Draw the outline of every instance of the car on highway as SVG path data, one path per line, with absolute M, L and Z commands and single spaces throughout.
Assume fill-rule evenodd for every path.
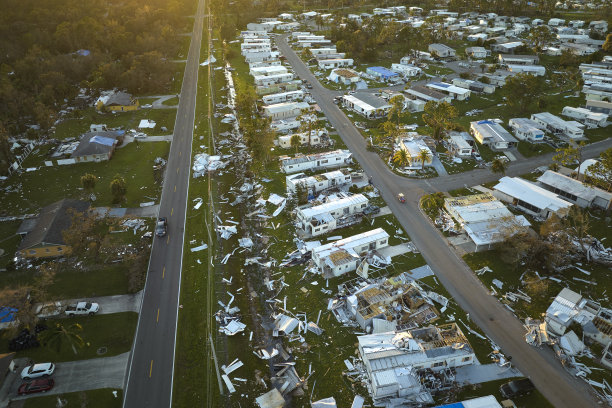
M 500 391 L 502 395 L 506 398 L 513 398 L 530 394 L 535 388 L 535 387 L 531 380 L 527 378 L 516 380 L 511 381 L 500 386 Z
M 160 217 L 157 222 L 155 231 L 156 235 L 156 236 L 161 237 L 165 236 L 167 232 L 167 221 L 166 217 Z
M 33 364 L 24 368 L 21 373 L 21 378 L 26 380 L 49 376 L 53 374 L 55 367 L 54 363 L 41 363 L 37 364 Z
M 82 315 L 93 315 L 99 311 L 100 308 L 98 303 L 85 302 L 79 302 L 73 305 L 69 305 L 65 310 L 65 314 L 69 316 Z
M 21 384 L 17 391 L 18 395 L 22 395 L 42 392 L 46 392 L 52 389 L 55 383 L 53 379 L 44 378 L 46 379 L 41 379 L 35 380 L 31 382 Z

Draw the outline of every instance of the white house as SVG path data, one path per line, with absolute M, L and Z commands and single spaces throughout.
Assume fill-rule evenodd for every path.
M 492 188 L 494 189 L 493 195 L 502 201 L 512 204 L 521 210 L 534 216 L 546 219 L 555 214 L 562 218 L 567 215 L 572 204 L 560 198 L 554 193 L 518 177 L 509 177 L 505 176 L 500 179 L 498 184 Z
M 544 66 L 534 65 L 515 65 L 511 64 L 506 66 L 509 72 L 516 73 L 521 73 L 530 74 L 536 76 L 543 76 L 546 74 L 546 70 Z
M 277 137 L 278 146 L 282 148 L 288 148 L 293 147 L 291 140 L 294 135 L 298 135 L 300 145 L 305 145 L 316 146 L 320 144 L 323 136 L 327 134 L 327 130 L 323 129 L 317 130 L 312 130 L 309 136 L 309 132 L 297 133 L 298 134 L 281 135 Z
M 250 75 L 255 76 L 259 76 L 263 75 L 268 76 L 273 75 L 284 74 L 288 72 L 287 68 L 281 65 L 274 66 L 268 66 L 254 67 L 250 69 Z
M 491 94 L 495 92 L 495 86 L 491 84 L 486 84 L 482 82 L 467 79 L 459 78 L 455 78 L 451 81 L 455 86 L 467 89 L 474 92 L 481 93 Z
M 262 108 L 264 116 L 272 118 L 274 120 L 279 120 L 283 119 L 296 117 L 300 115 L 303 110 L 308 110 L 310 106 L 307 102 L 284 102 L 265 106 Z
M 603 113 L 599 113 L 590 111 L 589 109 L 566 106 L 563 108 L 562 115 L 563 115 L 576 120 L 584 124 L 589 128 L 605 127 L 607 125 L 608 115 Z
M 583 56 L 590 55 L 598 51 L 597 48 L 590 46 L 586 44 L 572 43 L 564 43 L 560 45 L 560 51 L 568 51 L 577 56 Z
M 563 19 L 556 18 L 552 18 L 548 21 L 547 25 L 552 27 L 556 27 L 561 26 L 565 24 L 565 20 Z
M 492 44 L 491 47 L 492 52 L 505 53 L 512 53 L 517 49 L 523 46 L 524 44 L 523 42 L 519 41 L 513 41 L 509 42 L 496 44 Z
M 340 169 L 320 174 L 309 176 L 304 173 L 299 173 L 286 176 L 286 188 L 288 192 L 295 193 L 298 185 L 302 186 L 311 195 L 313 195 L 328 189 L 347 185 L 352 182 L 352 177 L 350 173 L 347 169 Z
M 261 67 L 265 67 L 278 66 L 282 65 L 281 61 L 279 60 L 272 60 L 268 61 L 260 61 L 252 62 L 248 63 L 249 67 L 249 69 Z
M 544 129 L 556 135 L 564 136 L 571 139 L 579 139 L 584 137 L 583 125 L 574 121 L 566 121 L 548 112 L 543 112 L 541 113 L 536 113 L 531 115 L 531 119 L 544 127 Z
M 508 123 L 510 127 L 513 131 L 516 138 L 520 140 L 525 140 L 534 143 L 542 142 L 544 139 L 544 135 L 543 126 L 537 122 L 527 118 L 511 118 Z
M 515 55 L 499 54 L 498 59 L 500 64 L 505 65 L 536 65 L 539 61 L 539 57 L 535 55 Z
M 442 93 L 446 94 L 459 101 L 466 100 L 470 97 L 471 93 L 469 89 L 464 88 L 443 82 L 433 82 L 426 84 L 426 87 Z
M 309 49 L 313 56 L 328 55 L 333 54 L 337 54 L 338 52 L 335 45 L 334 46 L 317 48 L 311 48 Z
M 347 58 L 336 58 L 332 59 L 324 59 L 318 60 L 318 65 L 320 69 L 332 69 L 352 66 L 354 62 L 353 59 Z
M 492 120 L 482 120 L 480 121 L 475 121 L 470 123 L 470 132 L 477 141 L 482 144 L 498 150 L 504 150 L 515 146 L 518 142 L 512 135 L 497 122 Z
M 311 170 L 339 167 L 341 167 L 351 162 L 352 153 L 348 150 L 337 150 L 335 151 L 306 155 L 297 156 L 292 158 L 288 157 L 280 159 L 281 163 L 280 165 L 281 169 L 284 173 L 289 174 Z
M 452 97 L 449 95 L 420 85 L 416 85 L 405 91 L 409 99 L 414 100 L 419 100 L 425 102 L 433 101 L 436 102 L 446 102 L 450 103 L 452 101 Z
M 286 102 L 299 101 L 304 98 L 304 92 L 301 90 L 297 90 L 295 91 L 291 91 L 272 94 L 266 95 L 262 97 L 263 104 L 269 105 L 281 103 Z
M 467 47 L 465 51 L 468 56 L 474 59 L 483 59 L 487 57 L 487 50 L 483 47 Z
M 392 63 L 391 70 L 400 74 L 404 77 L 413 77 L 422 74 L 422 69 L 413 65 L 408 65 L 402 64 Z
M 516 216 L 510 212 L 504 204 L 488 193 L 458 197 L 445 198 L 444 207 L 454 220 L 463 228 L 474 244 L 476 252 L 491 249 L 493 244 L 504 241 L 512 231 L 518 231 L 517 227 L 525 227 L 530 225 L 524 216 Z
M 378 228 L 373 230 L 369 231 L 316 247 L 312 251 L 312 259 L 314 263 L 320 270 L 324 278 L 336 277 L 355 270 L 363 257 L 372 252 L 388 246 L 389 234 L 381 228 Z
M 433 399 L 428 391 L 422 386 L 420 377 L 416 372 L 423 369 L 430 369 L 434 371 L 440 371 L 447 368 L 454 368 L 474 364 L 477 359 L 468 341 L 456 323 L 438 326 L 432 326 L 402 331 L 396 331 L 358 336 L 358 350 L 365 367 L 371 394 L 375 406 L 395 406 L 385 405 L 385 401 L 394 400 L 401 401 L 402 405 L 433 405 Z
M 292 81 L 295 76 L 291 73 L 283 73 L 285 74 L 267 75 L 255 76 L 253 77 L 255 85 L 260 86 L 268 86 L 281 83 Z
M 565 200 L 570 202 L 582 208 L 597 207 L 605 210 L 609 209 L 612 202 L 612 194 L 601 189 L 587 185 L 582 182 L 556 172 L 548 170 L 538 178 L 539 185 L 544 188 L 556 194 Z
M 434 43 L 428 46 L 428 51 L 434 56 L 441 58 L 448 58 L 456 56 L 456 51 L 452 48 L 444 44 Z
M 477 33 L 473 34 L 470 34 L 466 37 L 467 41 L 476 42 L 480 40 L 485 41 L 488 39 L 488 35 L 485 33 Z
M 399 141 L 399 148 L 407 153 L 408 161 L 405 167 L 416 169 L 420 169 L 424 166 L 431 166 L 433 161 L 433 154 L 422 138 L 409 137 L 411 138 L 401 138 Z M 423 162 L 423 158 L 421 157 L 423 154 L 427 154 L 427 159 Z
M 342 101 L 344 106 L 360 114 L 369 119 L 374 118 L 381 117 L 387 114 L 391 108 L 391 105 L 386 101 L 369 93 L 362 92 L 360 93 L 356 93 L 352 95 L 344 95 Z
M 332 71 L 328 77 L 328 80 L 333 81 L 331 82 L 341 83 L 345 85 L 350 85 L 359 82 L 360 78 L 359 73 L 351 69 L 345 68 L 336 69 L 332 70 Z
M 309 236 L 318 236 L 332 231 L 337 228 L 342 227 L 349 220 L 354 219 L 354 215 L 360 215 L 368 205 L 369 201 L 364 195 L 360 194 L 355 195 L 342 198 L 309 208 L 301 208 L 297 210 L 296 217 L 296 222 L 299 229 Z
M 473 146 L 474 142 L 473 138 L 466 132 L 449 131 L 448 145 L 448 149 L 449 153 L 456 157 L 465 158 L 470 158 L 475 150 Z
M 278 59 L 280 53 L 276 51 L 246 51 L 242 53 L 247 63 L 258 62 L 269 61 Z

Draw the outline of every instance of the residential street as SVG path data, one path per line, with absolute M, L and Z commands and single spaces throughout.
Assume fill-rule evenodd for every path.
M 130 361 L 127 371 L 123 406 L 127 408 L 145 407 L 150 408 L 171 406 L 174 366 L 174 354 L 179 305 L 184 230 L 191 161 L 191 152 L 196 101 L 198 73 L 205 1 L 199 0 L 196 14 L 193 33 L 188 55 L 177 114 L 173 138 L 167 164 L 159 212 L 159 216 L 168 217 L 168 229 L 166 237 L 154 238 L 140 315 Z
M 105 388 L 121 389 L 123 386 L 126 366 L 128 361 L 129 353 L 124 353 L 119 355 L 111 357 L 60 363 L 56 363 L 56 369 L 53 375 L 55 382 L 55 387 L 44 395 L 51 395 Z M 20 370 L 18 369 L 16 374 L 10 372 L 0 392 L 0 408 L 5 407 L 10 400 L 18 400 L 40 396 L 36 394 L 25 396 L 17 396 L 17 390 L 22 382 L 18 374 Z
M 484 332 L 499 345 L 507 356 L 512 356 L 512 361 L 519 370 L 529 376 L 545 397 L 556 407 L 577 407 L 598 406 L 585 383 L 570 376 L 563 368 L 551 350 L 534 348 L 525 343 L 523 325 L 488 292 L 461 258 L 456 255 L 442 236 L 421 212 L 418 206 L 419 197 L 426 191 L 442 190 L 477 184 L 500 177 L 490 173 L 490 170 L 479 170 L 445 178 L 414 181 L 395 175 L 375 153 L 366 151 L 366 141 L 352 123 L 333 102 L 334 93 L 322 87 L 304 64 L 283 39 L 277 38 L 277 44 L 299 77 L 313 84 L 312 95 L 362 167 L 371 178 L 391 209 L 435 273 L 438 278 L 455 300 Z M 523 162 L 515 162 L 508 170 L 508 174 L 520 174 L 545 163 L 547 156 Z M 407 195 L 407 204 L 401 204 L 395 197 L 400 191 Z M 590 148 L 589 153 L 603 150 L 611 141 Z

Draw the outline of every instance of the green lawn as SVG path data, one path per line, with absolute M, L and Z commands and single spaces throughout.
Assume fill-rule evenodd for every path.
M 78 392 L 55 395 L 36 397 L 26 399 L 23 408 L 57 408 L 57 398 L 59 397 L 66 402 L 66 408 L 78 407 L 83 408 L 120 408 L 122 404 L 123 391 L 120 389 L 116 390 L 110 389 L 97 389 L 82 392 Z M 117 391 L 117 397 L 114 397 L 112 391 Z
M 172 106 L 178 105 L 179 101 L 179 98 L 175 97 L 171 98 L 166 100 L 162 103 L 163 105 Z
M 69 344 L 62 344 L 60 349 L 41 347 L 16 352 L 16 358 L 24 357 L 39 362 L 47 361 L 62 362 L 113 356 L 129 351 L 132 345 L 138 317 L 138 313 L 128 312 L 114 314 L 57 319 L 44 321 L 49 327 L 59 322 L 67 328 L 75 323 L 80 324 L 83 329 L 80 334 L 86 345 L 78 350 L 76 356 Z M 0 353 L 8 352 L 8 342 L 9 338 L 3 330 L 0 334 Z M 107 347 L 107 352 L 102 355 L 98 355 L 97 350 L 102 347 Z
M 152 135 L 156 135 L 171 134 L 173 130 L 176 116 L 176 110 L 170 109 L 139 109 L 135 111 L 118 113 L 99 113 L 93 108 L 89 108 L 81 111 L 78 118 L 66 120 L 57 125 L 56 130 L 52 137 L 59 139 L 75 138 L 76 140 L 82 134 L 88 131 L 91 124 L 105 124 L 110 128 L 120 127 L 127 130 L 132 129 L 137 129 L 138 125 L 142 119 L 147 119 L 155 121 L 157 125 L 155 129 L 144 129 L 143 132 Z M 140 98 L 141 104 L 151 103 L 154 98 Z M 165 127 L 169 130 L 166 132 L 161 131 L 161 127 Z
M 526 157 L 531 157 L 548 153 L 553 152 L 556 150 L 549 145 L 545 143 L 540 143 L 536 144 L 530 143 L 526 141 L 519 141 L 517 148 L 519 152 Z
M 146 142 L 141 143 L 131 143 L 116 150 L 111 160 L 97 163 L 84 163 L 69 165 L 49 167 L 44 167 L 43 161 L 47 159 L 45 155 L 32 156 L 31 160 L 36 162 L 38 166 L 43 166 L 36 171 L 23 173 L 11 178 L 7 181 L 13 183 L 17 190 L 9 193 L 3 192 L 0 196 L 2 203 L 0 215 L 15 215 L 36 212 L 39 208 L 64 198 L 84 198 L 84 194 L 81 188 L 80 177 L 86 173 L 91 173 L 97 176 L 98 180 L 95 191 L 97 199 L 93 206 L 112 206 L 112 198 L 109 185 L 115 174 L 120 174 L 126 179 L 127 187 L 126 201 L 120 205 L 126 207 L 138 207 L 141 202 L 152 201 L 147 197 L 158 197 L 162 187 L 154 181 L 153 162 L 156 157 L 167 157 L 170 144 L 166 142 Z

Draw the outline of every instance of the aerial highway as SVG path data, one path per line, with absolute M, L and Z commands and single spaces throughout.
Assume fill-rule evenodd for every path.
M 168 227 L 166 236 L 154 238 L 136 334 L 127 370 L 123 407 L 128 408 L 143 407 L 150 408 L 171 406 L 175 343 L 179 303 L 185 220 L 190 171 L 200 52 L 202 36 L 205 0 L 199 0 L 185 70 L 177 113 L 175 127 L 167 164 L 160 205 L 159 216 L 168 218 Z
M 499 177 L 486 170 L 476 170 L 460 175 L 423 180 L 411 180 L 394 174 L 376 153 L 367 151 L 365 139 L 349 119 L 333 102 L 334 92 L 323 87 L 309 69 L 286 42 L 286 36 L 278 36 L 276 42 L 280 50 L 300 78 L 312 84 L 311 93 L 321 109 L 364 170 L 368 174 L 403 227 L 410 236 L 438 278 L 459 305 L 470 315 L 472 320 L 502 349 L 506 356 L 511 356 L 513 364 L 534 382 L 539 391 L 557 408 L 594 407 L 598 405 L 587 384 L 567 373 L 550 349 L 537 349 L 527 344 L 524 338 L 525 331 L 521 322 L 493 297 L 468 266 L 452 249 L 443 237 L 419 209 L 419 198 L 428 191 L 443 191 L 493 180 Z M 507 172 L 511 174 L 521 174 L 550 161 L 550 156 L 545 156 L 511 164 Z M 585 148 L 585 157 L 597 154 L 612 144 L 610 140 Z M 400 192 L 406 194 L 406 204 L 401 204 L 396 197 Z

